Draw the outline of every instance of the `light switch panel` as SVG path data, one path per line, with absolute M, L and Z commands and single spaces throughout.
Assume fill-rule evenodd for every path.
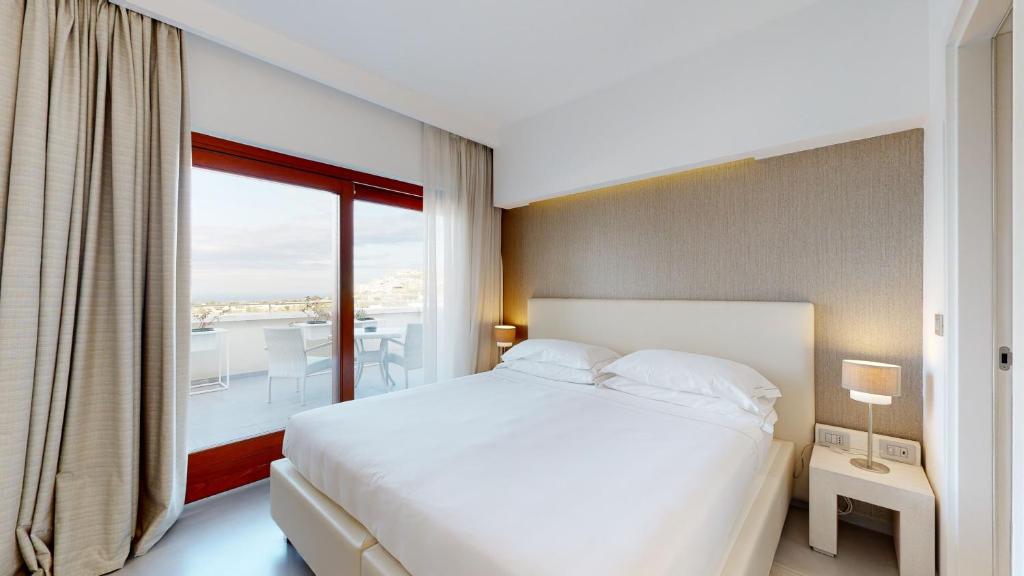
M 937 313 L 934 316 L 934 332 L 936 336 L 944 336 L 944 315 Z
M 881 439 L 879 442 L 879 455 L 883 458 L 914 465 L 917 459 L 916 446 L 913 444 L 896 440 Z

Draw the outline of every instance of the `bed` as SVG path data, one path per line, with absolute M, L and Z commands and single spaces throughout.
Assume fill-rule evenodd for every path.
M 354 576 L 509 574 L 768 574 L 793 490 L 800 491 L 798 454 L 813 438 L 813 308 L 805 303 L 535 299 L 529 302 L 529 336 L 590 342 L 624 353 L 646 348 L 669 348 L 729 358 L 754 367 L 781 388 L 773 437 L 752 420 L 659 403 L 607 389 L 555 382 L 502 369 L 391 395 L 308 411 L 294 418 L 286 431 L 285 458 L 271 465 L 271 511 L 276 522 L 316 574 Z

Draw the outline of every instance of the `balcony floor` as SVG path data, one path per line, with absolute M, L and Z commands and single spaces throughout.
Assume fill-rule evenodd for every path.
M 294 381 L 282 379 L 273 381 L 272 403 L 267 403 L 267 379 L 265 373 L 231 376 L 229 389 L 190 396 L 188 411 L 188 451 L 192 452 L 267 433 L 284 429 L 290 416 L 296 413 L 326 405 L 331 402 L 331 374 L 325 374 L 309 377 L 306 383 L 306 404 L 302 405 Z M 357 399 L 386 393 L 391 390 L 385 386 L 377 365 L 366 366 L 355 392 Z M 391 377 L 397 381 L 397 389 L 402 389 L 404 382 L 402 368 L 392 365 Z M 409 376 L 409 387 L 422 385 L 422 370 L 413 370 Z

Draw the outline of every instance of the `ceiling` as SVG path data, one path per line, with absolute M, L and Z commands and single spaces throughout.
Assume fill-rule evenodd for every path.
M 687 57 L 819 0 L 428 0 L 307 0 L 301 3 L 276 0 L 206 0 L 213 8 L 316 51 L 448 107 L 449 111 L 482 120 L 497 129 L 595 92 L 665 63 Z M 417 115 L 380 101 L 382 105 L 413 116 Z

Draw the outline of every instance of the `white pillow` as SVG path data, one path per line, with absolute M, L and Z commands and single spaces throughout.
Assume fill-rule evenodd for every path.
M 507 369 L 557 381 L 580 384 L 592 384 L 601 379 L 607 378 L 607 375 L 601 375 L 595 370 L 588 370 L 568 367 L 552 363 L 529 360 L 511 360 L 500 363 L 495 369 Z
M 530 360 L 561 365 L 570 368 L 589 370 L 598 370 L 610 362 L 621 357 L 618 353 L 603 347 L 564 340 L 552 339 L 527 339 L 514 346 L 502 355 L 502 361 L 521 360 Z
M 618 375 L 643 384 L 677 391 L 721 398 L 731 401 L 743 409 L 756 414 L 765 415 L 764 407 L 755 402 L 760 398 L 781 398 L 781 391 L 757 371 L 747 365 L 716 357 L 670 350 L 641 350 L 621 358 L 603 368 L 602 372 Z
M 612 376 L 598 381 L 600 387 L 616 390 L 630 395 L 651 400 L 692 408 L 716 414 L 757 418 L 760 422 L 761 429 L 770 434 L 774 432 L 774 425 L 778 418 L 774 410 L 775 398 L 759 398 L 754 401 L 759 407 L 758 412 L 749 412 L 732 402 L 721 398 L 668 389 L 649 385 L 630 380 L 621 376 Z

